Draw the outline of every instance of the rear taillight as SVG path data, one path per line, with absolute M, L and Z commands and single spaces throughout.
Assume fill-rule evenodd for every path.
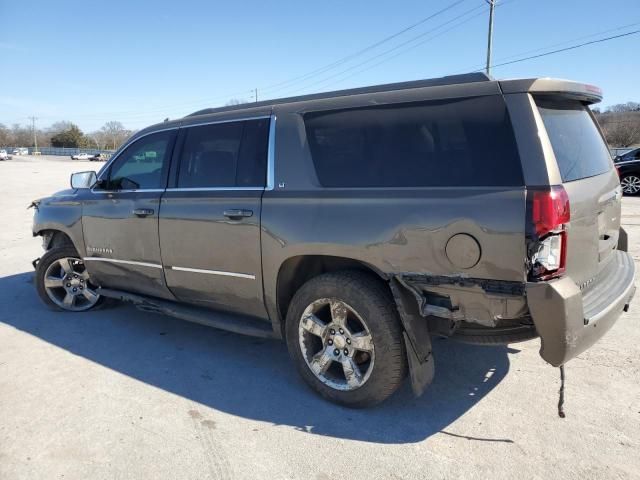
M 568 195 L 562 186 L 550 186 L 552 187 L 534 188 L 528 189 L 527 196 L 529 225 L 528 234 L 531 245 L 529 258 L 531 267 L 530 276 L 532 280 L 547 280 L 561 276 L 564 272 L 566 267 L 567 241 L 567 234 L 566 227 L 570 220 L 570 207 Z

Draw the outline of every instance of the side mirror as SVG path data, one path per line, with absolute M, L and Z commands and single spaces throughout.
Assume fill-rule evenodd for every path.
M 78 172 L 71 175 L 70 181 L 72 189 L 86 189 L 90 188 L 95 185 L 97 180 L 97 176 L 95 171 L 86 171 L 84 172 Z

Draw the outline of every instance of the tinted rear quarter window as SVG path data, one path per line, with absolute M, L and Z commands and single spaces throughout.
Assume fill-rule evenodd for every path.
M 568 182 L 602 174 L 610 170 L 612 166 L 612 161 L 608 148 L 588 110 L 588 107 L 576 101 L 538 97 L 536 102 L 553 149 L 563 182 Z
M 523 186 L 523 176 L 511 125 L 502 96 L 478 97 L 350 109 L 346 110 L 308 113 L 304 117 L 308 141 L 319 181 L 324 187 L 415 187 L 488 186 Z

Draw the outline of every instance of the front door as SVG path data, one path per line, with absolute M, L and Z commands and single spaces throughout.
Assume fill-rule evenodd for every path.
M 84 260 L 92 281 L 101 286 L 165 298 L 173 298 L 164 281 L 158 234 L 158 217 L 161 193 L 165 190 L 170 159 L 175 137 L 175 131 L 165 131 L 147 135 L 135 141 L 120 154 L 100 177 L 99 182 L 83 205 L 83 230 L 87 255 Z
M 266 180 L 269 119 L 264 118 L 182 128 L 178 142 L 182 147 L 172 185 L 162 197 L 159 224 L 161 253 L 168 287 L 179 300 L 215 309 L 227 310 L 267 318 L 263 300 L 261 265 L 260 234 L 261 199 Z

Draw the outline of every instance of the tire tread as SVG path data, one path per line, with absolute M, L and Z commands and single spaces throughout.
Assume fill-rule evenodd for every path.
M 326 273 L 313 278 L 303 285 L 294 296 L 290 305 L 286 321 L 287 342 L 290 353 L 303 377 L 316 391 L 329 400 L 351 407 L 367 407 L 382 402 L 396 391 L 402 383 L 407 374 L 407 364 L 401 325 L 391 292 L 382 280 L 367 273 L 354 270 L 347 270 L 336 272 Z M 325 289 L 335 289 L 342 292 L 358 292 L 361 301 L 369 305 L 377 315 L 377 319 L 366 319 L 371 330 L 373 322 L 378 332 L 378 340 L 375 345 L 377 362 L 382 355 L 385 359 L 384 364 L 376 363 L 372 375 L 364 386 L 351 392 L 343 392 L 331 389 L 315 378 L 306 365 L 299 352 L 296 313 L 308 304 L 304 297 L 313 292 Z M 368 387 L 373 380 L 376 384 L 374 388 Z M 348 303 L 352 303 L 349 298 L 340 297 Z M 367 387 L 366 395 L 359 394 Z M 375 373 L 377 380 L 373 379 Z

